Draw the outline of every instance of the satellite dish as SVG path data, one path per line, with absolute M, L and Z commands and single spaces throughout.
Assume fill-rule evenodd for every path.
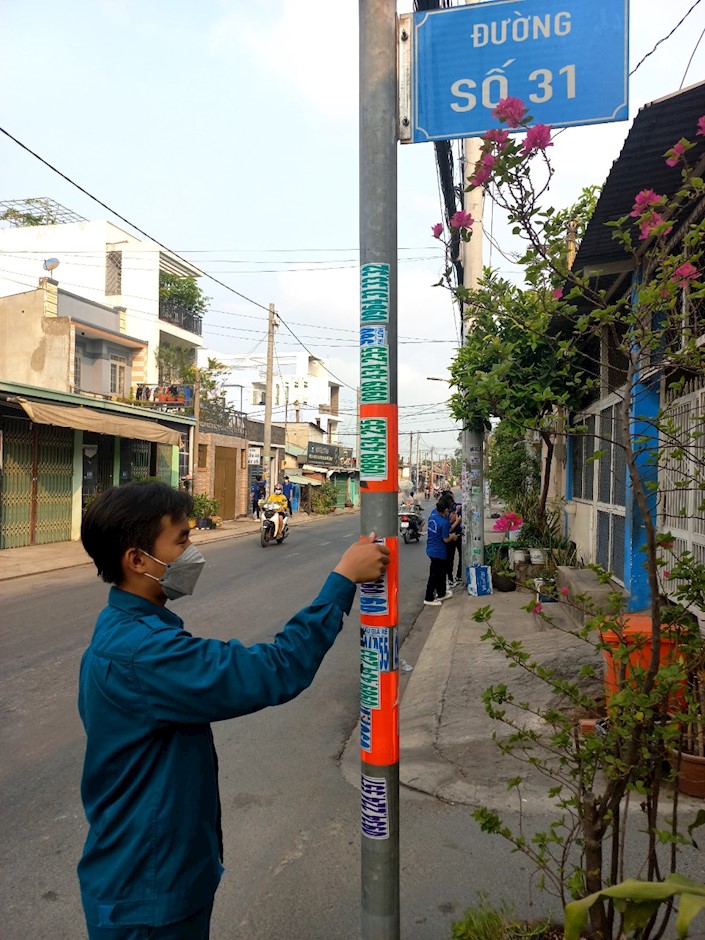
M 52 271 L 56 269 L 60 263 L 58 258 L 51 258 L 44 260 L 43 265 L 44 270 L 48 271 Z

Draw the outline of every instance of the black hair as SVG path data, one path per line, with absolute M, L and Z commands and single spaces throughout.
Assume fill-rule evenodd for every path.
M 99 576 L 108 583 L 120 584 L 123 580 L 122 559 L 126 550 L 130 548 L 138 548 L 151 554 L 161 529 L 163 517 L 168 516 L 174 521 L 188 517 L 193 510 L 193 500 L 190 494 L 161 482 L 134 482 L 111 488 L 100 494 L 88 508 L 83 519 L 81 529 L 81 540 L 86 551 L 95 563 Z
M 455 505 L 455 500 L 452 493 L 444 492 L 440 497 L 437 503 L 437 508 L 439 512 L 444 512 L 447 510 L 452 510 Z

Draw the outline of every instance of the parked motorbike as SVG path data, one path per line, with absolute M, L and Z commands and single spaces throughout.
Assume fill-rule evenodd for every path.
M 412 540 L 418 542 L 424 525 L 424 520 L 422 514 L 422 507 L 417 503 L 409 507 L 402 507 L 399 512 L 399 525 L 401 534 L 405 544 L 409 544 Z
M 260 532 L 261 547 L 266 547 L 272 541 L 276 541 L 279 545 L 287 538 L 289 533 L 286 509 L 282 507 L 279 503 L 273 503 L 266 501 L 260 501 L 260 519 L 261 523 Z M 284 516 L 284 521 L 281 535 L 275 539 L 276 524 L 275 515 L 282 512 Z

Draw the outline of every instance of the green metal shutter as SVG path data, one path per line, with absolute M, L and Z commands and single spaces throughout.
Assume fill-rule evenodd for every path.
M 170 485 L 172 481 L 172 445 L 164 444 L 157 444 L 157 476 L 160 481 Z
M 35 429 L 38 437 L 36 519 L 35 544 L 44 544 L 70 540 L 73 493 L 73 430 L 60 427 L 37 425 Z
M 20 547 L 30 545 L 31 500 L 33 452 L 33 435 L 27 420 L 8 418 L 2 422 L 3 436 L 3 467 L 1 475 L 0 508 L 0 549 Z

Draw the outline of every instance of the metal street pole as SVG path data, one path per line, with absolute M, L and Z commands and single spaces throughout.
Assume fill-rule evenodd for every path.
M 274 335 L 276 324 L 275 304 L 269 303 L 269 312 L 266 371 L 265 413 L 264 420 L 263 467 L 267 491 L 268 494 L 272 492 L 271 453 L 272 407 L 273 364 Z
M 398 940 L 400 931 L 399 869 L 398 600 L 398 412 L 397 389 L 397 33 L 396 0 L 359 0 L 360 100 L 360 470 L 362 535 L 374 531 L 390 549 L 391 557 L 385 578 L 360 586 L 361 634 L 360 736 L 361 741 L 361 935 L 364 940 Z

